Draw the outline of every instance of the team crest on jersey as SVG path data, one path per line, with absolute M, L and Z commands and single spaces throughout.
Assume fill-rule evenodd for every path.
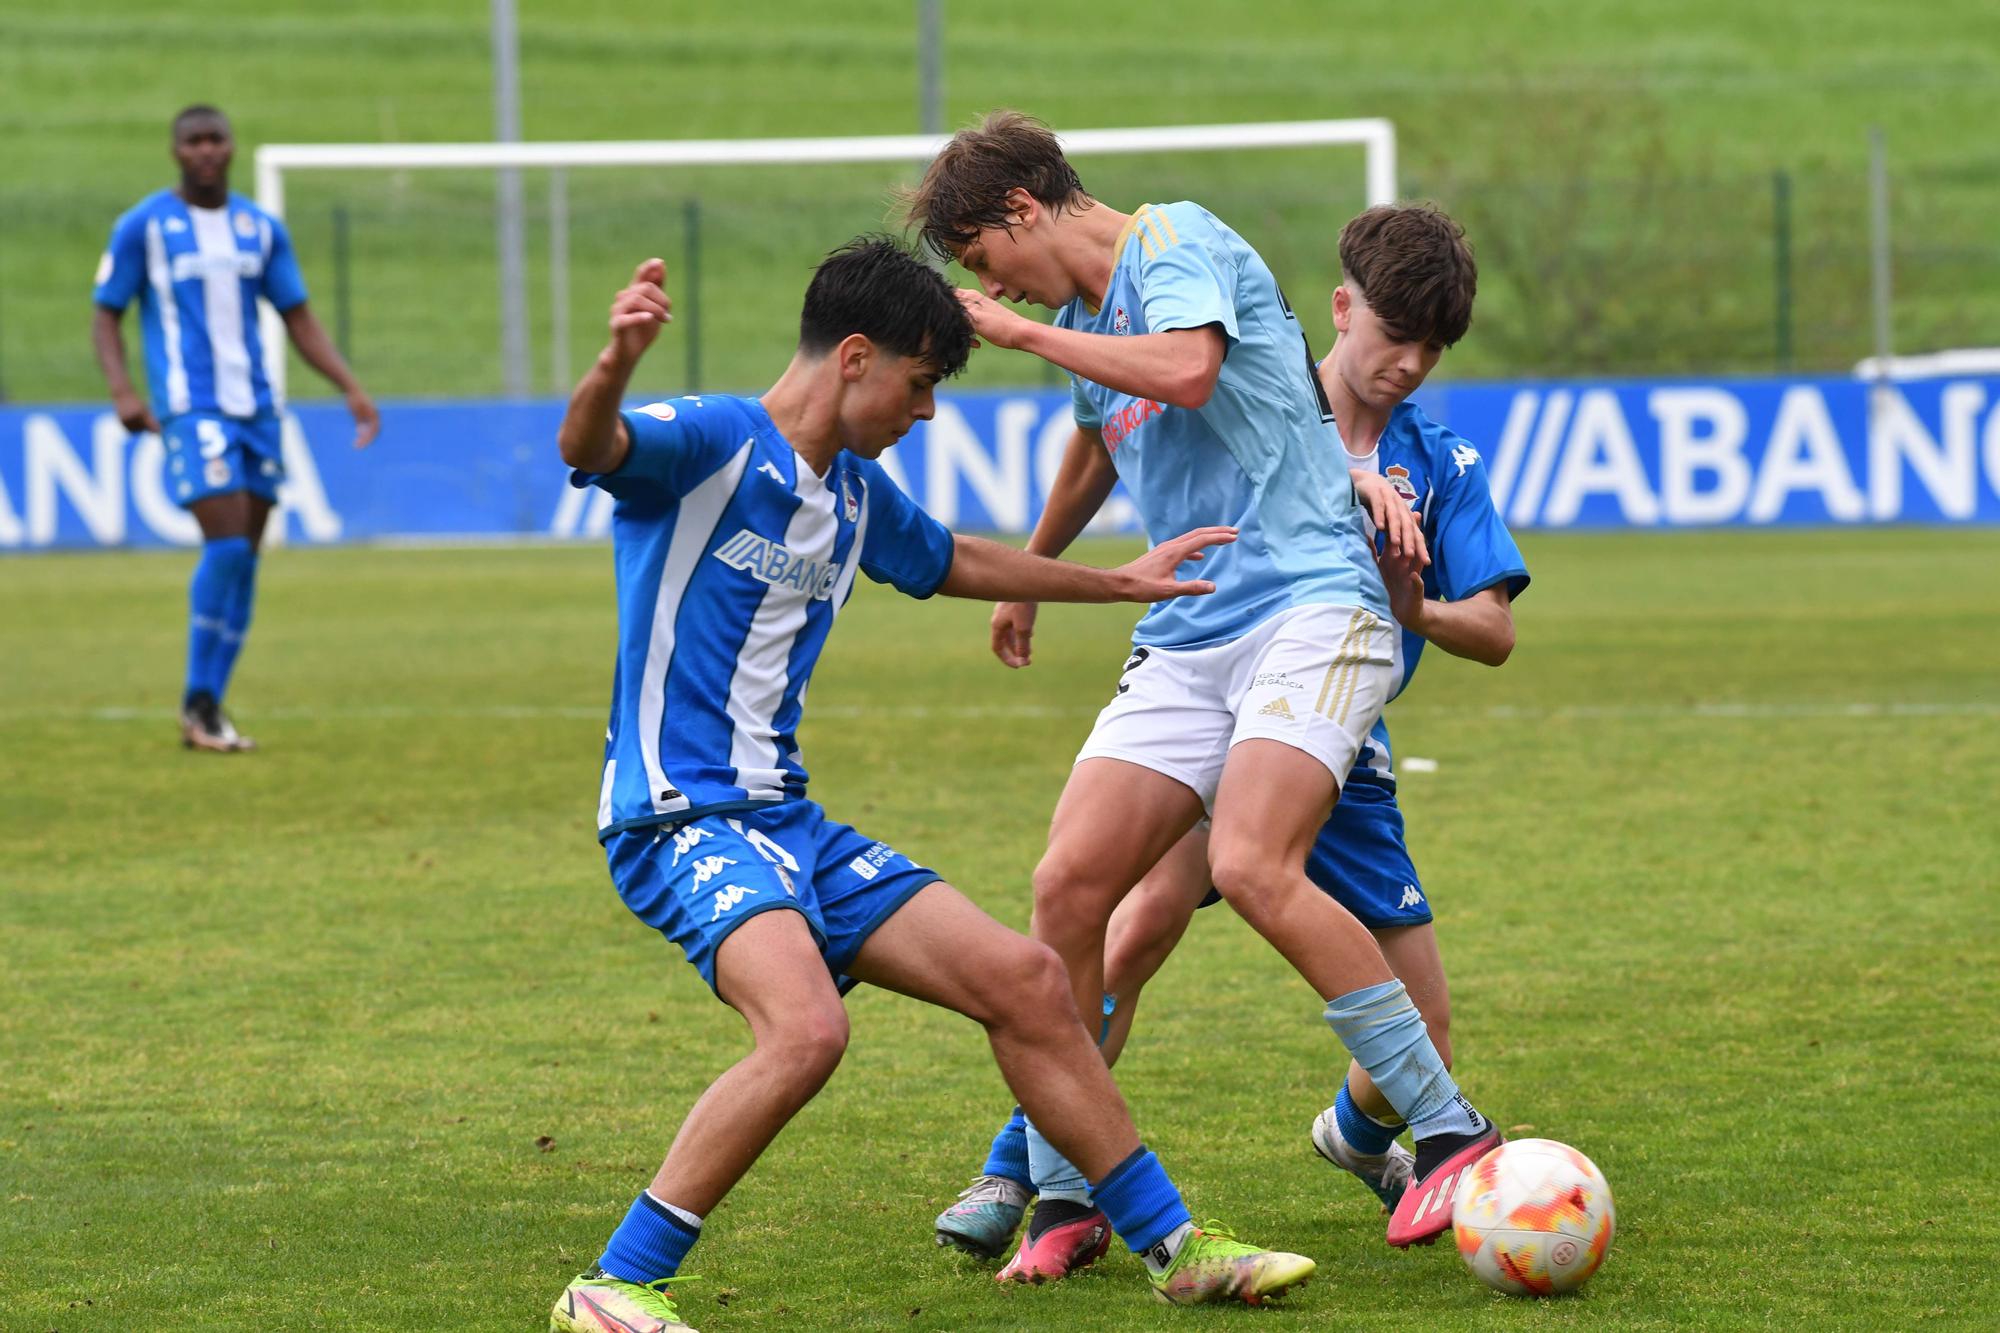
M 253 216 L 246 212 L 239 212 L 234 215 L 234 228 L 238 235 L 247 239 L 257 235 L 257 225 Z
M 1398 464 L 1384 468 L 1384 475 L 1395 491 L 1414 507 L 1418 504 L 1419 498 L 1410 477 L 1408 469 L 1402 465 Z
M 841 491 L 844 519 L 849 522 L 857 522 L 859 517 L 859 505 L 847 478 L 843 477 L 841 481 Z
M 1114 309 L 1112 327 L 1114 334 L 1121 335 L 1128 334 L 1131 330 L 1131 321 L 1127 311 L 1120 305 Z

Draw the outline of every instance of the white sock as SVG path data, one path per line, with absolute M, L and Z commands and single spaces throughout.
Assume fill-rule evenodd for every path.
M 1156 1277 L 1162 1275 L 1170 1267 L 1182 1246 L 1195 1229 L 1191 1221 L 1182 1224 L 1166 1237 L 1146 1250 L 1142 1257 L 1150 1273 Z
M 681 1221 L 692 1230 L 700 1231 L 705 1217 L 668 1203 L 649 1189 L 645 1193 L 664 1210 Z

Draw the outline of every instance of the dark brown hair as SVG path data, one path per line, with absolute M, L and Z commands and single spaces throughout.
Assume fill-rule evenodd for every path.
M 921 240 L 940 257 L 948 259 L 983 229 L 1009 225 L 1007 192 L 1019 187 L 1053 211 L 1081 211 L 1094 203 L 1063 153 L 1056 135 L 1043 123 L 1018 111 L 1000 110 L 989 113 L 978 125 L 957 132 L 933 159 L 919 185 L 904 197 L 907 223 L 921 227 Z
M 1337 243 L 1344 281 L 1356 288 L 1392 338 L 1450 347 L 1464 336 L 1470 323 L 1477 284 L 1476 262 L 1461 226 L 1439 208 L 1427 205 L 1372 207 L 1346 223 Z

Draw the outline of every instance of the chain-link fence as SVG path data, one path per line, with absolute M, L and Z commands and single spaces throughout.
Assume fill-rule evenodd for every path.
M 1472 333 L 1445 363 L 1454 377 L 1842 372 L 1871 352 L 1868 196 L 1864 170 L 1782 170 L 1754 175 L 1693 174 L 1640 159 L 1620 173 L 1552 178 L 1451 171 L 1405 172 L 1405 195 L 1437 200 L 1464 221 L 1481 261 L 1481 293 Z M 820 254 L 855 232 L 895 228 L 895 174 L 875 166 L 653 172 L 608 169 L 526 172 L 529 219 L 528 311 L 535 392 L 562 393 L 602 345 L 605 304 L 638 260 L 657 253 L 667 260 L 678 319 L 645 370 L 645 389 L 749 389 L 770 382 L 789 356 L 801 289 Z M 288 180 L 288 220 L 320 316 L 373 392 L 386 397 L 491 397 L 504 391 L 491 171 L 299 173 Z M 1321 349 L 1332 337 L 1326 297 L 1337 279 L 1336 231 L 1363 202 L 1358 154 L 1262 150 L 1235 154 L 1120 158 L 1081 163 L 1088 186 L 1115 206 L 1192 197 L 1209 205 L 1264 253 Z M 92 401 L 103 394 L 86 336 L 89 276 L 111 220 L 134 200 L 84 186 L 0 189 L 0 391 L 10 401 Z M 2000 159 L 1953 169 L 1891 170 L 1895 347 L 1901 353 L 2000 343 Z M 1050 384 L 1054 376 L 1032 357 L 988 351 L 975 356 L 967 384 Z M 313 397 L 324 387 L 295 362 L 294 394 Z M 136 320 L 127 320 L 127 346 L 137 362 Z

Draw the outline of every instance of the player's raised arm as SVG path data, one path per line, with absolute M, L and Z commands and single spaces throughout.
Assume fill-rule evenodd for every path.
M 989 540 L 953 533 L 952 567 L 937 591 L 951 596 L 1012 601 L 1053 601 L 1087 603 L 1131 602 L 1150 603 L 1182 596 L 1211 594 L 1216 588 L 1210 580 L 1178 580 L 1175 572 L 1182 563 L 1202 560 L 1204 549 L 1233 542 L 1237 534 L 1233 527 L 1205 527 L 1160 544 L 1129 564 L 1107 570 L 1039 556 Z
M 651 258 L 638 265 L 631 282 L 614 297 L 609 316 L 610 341 L 575 389 L 557 435 L 563 462 L 580 471 L 601 474 L 615 472 L 622 464 L 631 446 L 619 409 L 632 373 L 665 324 L 671 322 L 671 303 L 664 290 L 666 271 L 663 259 Z
M 1129 336 L 1090 333 L 1034 321 L 1004 307 L 985 293 L 960 288 L 958 294 L 979 338 L 995 346 L 1027 351 L 1087 380 L 1124 394 L 1190 409 L 1204 407 L 1214 391 L 1228 345 L 1221 327 L 1214 325 Z

